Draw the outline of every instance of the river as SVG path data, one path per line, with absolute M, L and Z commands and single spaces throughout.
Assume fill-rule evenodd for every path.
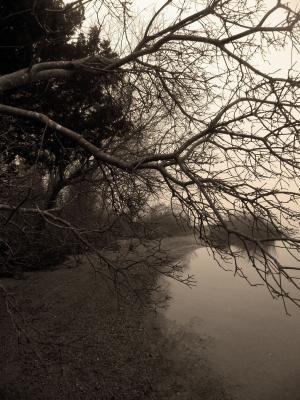
M 282 303 L 272 299 L 265 287 L 252 287 L 242 278 L 234 277 L 232 272 L 222 271 L 206 248 L 199 248 L 188 256 L 186 272 L 194 275 L 198 284 L 192 289 L 173 280 L 167 282 L 168 289 L 172 299 L 165 313 L 167 320 L 175 321 L 187 330 L 192 326 L 199 336 L 208 338 L 208 344 L 207 356 L 215 368 L 232 389 L 232 393 L 236 398 L 244 400 L 300 400 L 300 310 L 291 305 L 289 309 L 291 316 L 286 316 Z M 276 254 L 281 260 L 295 262 L 280 248 Z M 247 273 L 248 277 L 254 281 L 256 277 L 254 269 L 248 266 Z

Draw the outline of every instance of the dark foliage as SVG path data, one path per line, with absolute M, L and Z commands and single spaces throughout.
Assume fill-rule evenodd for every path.
M 122 108 L 122 104 L 113 98 L 112 93 L 114 88 L 121 80 L 114 74 L 109 74 L 99 77 L 88 73 L 84 75 L 77 75 L 71 80 L 64 82 L 56 82 L 38 83 L 10 93 L 5 100 L 7 104 L 14 104 L 21 108 L 29 109 L 33 111 L 38 110 L 52 118 L 57 122 L 81 133 L 86 139 L 100 147 L 105 139 L 123 137 L 130 127 Z M 68 138 L 61 137 L 52 129 L 45 130 L 41 123 L 30 120 L 23 120 L 21 124 L 12 118 L 3 118 L 1 131 L 7 133 L 3 135 L 0 146 L 2 160 L 5 164 L 14 163 L 18 156 L 30 167 L 37 162 L 44 171 L 52 171 L 57 168 L 62 176 L 68 165 L 75 160 L 83 162 L 87 159 L 87 152 L 81 148 Z M 107 41 L 101 41 L 100 32 L 97 28 L 91 28 L 87 35 L 82 34 L 74 41 L 70 41 L 68 34 L 61 36 L 59 42 L 53 41 L 49 43 L 45 40 L 39 43 L 36 50 L 41 61 L 60 60 L 86 56 L 99 53 L 108 58 L 113 58 L 117 55 L 112 52 Z
M 0 200 L 13 206 L 34 207 L 38 204 L 41 209 L 54 208 L 60 193 L 66 186 L 71 186 L 85 179 L 86 175 L 98 167 L 87 152 L 68 138 L 59 136 L 56 131 L 45 127 L 38 122 L 27 120 L 20 121 L 12 117 L 3 117 L 0 122 L 1 137 L 0 146 L 0 164 L 3 172 L 0 176 L 0 183 L 3 189 L 0 196 Z M 117 57 L 106 40 L 101 40 L 101 31 L 93 26 L 87 34 L 81 33 L 76 37 L 75 32 L 82 22 L 83 14 L 80 8 L 70 12 L 64 9 L 62 0 L 48 0 L 37 2 L 32 1 L 18 2 L 3 2 L 0 7 L 1 29 L 10 47 L 5 46 L 5 42 L 0 42 L 1 74 L 12 72 L 24 67 L 28 67 L 32 59 L 36 62 L 71 59 L 99 54 L 107 58 Z M 4 103 L 16 105 L 21 108 L 42 112 L 59 123 L 82 134 L 87 140 L 101 148 L 125 141 L 131 125 L 125 113 L 122 101 L 114 98 L 114 93 L 122 82 L 122 77 L 116 73 L 97 75 L 88 73 L 75 76 L 70 81 L 58 82 L 41 82 L 7 93 Z M 0 236 L 3 252 L 0 247 L 0 270 L 5 274 L 14 274 L 14 270 L 41 269 L 63 261 L 66 254 L 82 252 L 82 244 L 73 236 L 52 227 L 48 227 L 44 220 L 37 214 L 33 217 L 20 219 L 15 215 L 7 224 L 7 215 L 0 220 Z M 73 199 L 69 204 L 72 210 L 64 210 L 72 222 L 81 211 Z M 93 213 L 93 207 L 86 206 L 84 213 L 85 222 L 99 217 Z M 36 178 L 32 179 L 32 170 Z M 77 195 L 75 187 L 74 200 Z
M 69 12 L 56 12 L 59 10 L 64 11 L 64 5 L 62 0 L 22 0 L 16 1 L 6 0 L 2 0 L 0 4 L 0 74 L 6 74 L 17 70 L 23 68 L 29 67 L 32 61 L 38 59 L 39 57 L 44 58 L 45 53 L 49 54 L 59 42 L 67 37 L 70 38 L 76 28 L 83 20 L 83 8 L 78 8 Z

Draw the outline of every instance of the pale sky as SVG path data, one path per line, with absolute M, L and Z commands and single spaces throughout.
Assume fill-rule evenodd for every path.
M 291 64 L 297 62 L 299 65 L 300 61 L 299 55 L 295 55 L 295 51 L 292 55 L 291 49 L 281 49 L 281 51 L 269 53 L 268 61 L 273 68 L 274 66 L 274 71 L 278 69 L 282 70 L 282 75 L 287 72 L 291 65 Z M 146 23 L 153 14 L 153 10 L 157 10 L 161 5 L 165 3 L 165 0 L 136 0 L 132 2 L 138 11 L 137 14 L 139 14 L 141 19 Z M 286 1 L 282 1 L 282 3 L 288 4 L 290 7 L 300 11 L 300 0 L 288 0 Z M 172 17 L 173 13 L 170 7 L 165 9 L 166 16 Z M 274 0 L 265 0 L 265 3 L 271 7 L 278 1 Z M 257 65 L 261 65 L 261 60 L 258 59 Z
M 152 16 L 154 11 L 159 9 L 166 0 L 132 0 L 130 9 L 133 11 L 132 14 L 135 18 L 136 25 L 143 25 L 145 26 Z M 96 0 L 87 5 L 87 9 L 86 16 L 87 17 L 86 24 L 87 26 L 97 22 L 96 14 L 95 10 L 98 10 L 100 5 L 104 3 L 102 1 Z M 296 10 L 300 10 L 300 0 L 282 0 L 282 3 L 288 4 L 288 5 Z M 171 19 L 175 14 L 172 4 L 171 4 L 165 8 L 164 13 L 166 19 Z M 109 30 L 112 35 L 120 35 L 120 27 L 115 24 L 113 26 L 109 26 Z M 264 0 L 264 2 L 272 7 L 272 5 L 276 4 L 277 0 Z M 108 22 L 107 15 L 104 19 L 104 25 L 107 31 Z M 173 1 L 174 4 L 178 3 L 182 3 L 182 1 L 174 0 Z M 75 0 L 64 0 L 66 4 L 71 2 Z M 102 6 L 103 14 L 105 15 L 107 14 Z M 192 4 L 194 3 L 192 1 L 186 4 Z M 100 19 L 100 23 L 103 17 L 103 15 Z M 279 60 L 279 56 L 277 61 L 282 61 L 284 60 Z M 203 5 L 206 2 L 203 0 Z M 101 16 L 102 13 L 98 14 Z M 194 9 L 192 7 L 191 11 Z M 129 30 L 131 28 L 129 25 Z M 199 9 L 199 6 L 196 8 Z
M 136 17 L 134 22 L 130 22 L 128 29 L 130 37 L 135 34 L 142 35 L 142 30 L 152 17 L 154 11 L 158 9 L 161 5 L 165 3 L 165 0 L 133 0 L 131 8 L 134 12 L 132 14 Z M 277 75 L 287 76 L 286 75 L 292 63 L 300 64 L 299 55 L 287 48 L 277 52 L 273 51 L 269 54 L 267 64 L 265 65 L 266 73 L 270 66 L 272 71 L 280 70 Z M 111 46 L 119 53 L 122 52 L 121 48 L 123 48 L 125 54 L 128 53 L 129 49 L 125 50 L 126 42 L 126 37 L 123 35 L 123 46 L 120 45 L 121 25 L 116 23 L 116 21 L 110 22 L 107 17 L 104 20 L 104 28 L 107 35 L 110 39 L 114 38 L 115 45 Z M 95 6 L 98 7 L 101 2 L 95 0 L 94 6 L 90 5 L 88 7 L 86 24 L 89 25 L 94 22 L 96 22 L 95 15 Z M 288 0 L 282 2 L 287 4 L 296 10 L 300 10 L 300 0 Z M 164 13 L 166 19 L 171 19 L 174 15 L 174 9 L 171 5 L 165 8 Z M 272 5 L 276 4 L 276 0 L 265 0 L 266 3 L 272 7 Z M 258 57 L 256 65 L 262 67 L 263 65 L 262 60 Z M 134 46 L 138 40 L 132 40 Z M 173 0 L 175 5 L 179 1 Z M 300 66 L 296 69 L 300 70 Z M 188 4 L 193 4 L 193 1 Z M 65 1 L 69 2 L 70 0 Z

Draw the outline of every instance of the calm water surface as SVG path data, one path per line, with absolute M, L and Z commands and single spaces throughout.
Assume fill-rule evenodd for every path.
M 246 281 L 240 278 L 234 277 L 232 272 L 225 272 L 217 264 L 206 248 L 200 248 L 190 255 L 187 272 L 193 274 L 197 281 L 197 286 L 191 289 L 174 281 L 167 282 L 172 299 L 166 313 L 166 317 L 179 323 L 189 329 L 191 321 L 198 320 L 196 331 L 199 335 L 211 338 L 208 355 L 218 372 L 224 376 L 227 382 L 236 386 L 234 391 L 239 399 L 246 400 L 300 400 L 300 310 L 290 306 L 291 317 L 286 315 L 281 302 L 273 300 L 264 287 L 250 287 Z M 290 259 L 283 250 L 277 249 L 277 256 L 282 260 L 289 261 L 296 266 L 296 261 Z M 254 283 L 256 278 L 255 271 L 247 265 L 247 275 Z

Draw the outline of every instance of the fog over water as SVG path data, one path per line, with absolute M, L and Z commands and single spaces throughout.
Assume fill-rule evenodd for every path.
M 188 261 L 187 272 L 193 274 L 197 281 L 197 286 L 192 289 L 174 281 L 168 281 L 168 288 L 172 299 L 165 314 L 168 319 L 176 321 L 186 329 L 192 324 L 194 329 L 201 336 L 208 337 L 208 357 L 213 363 L 218 372 L 224 376 L 229 386 L 233 385 L 238 399 L 249 400 L 300 400 L 300 310 L 291 305 L 289 307 L 290 317 L 286 315 L 281 302 L 273 300 L 265 287 L 252 287 L 242 278 L 234 277 L 232 272 L 225 272 L 217 264 L 206 248 L 200 248 L 189 256 Z M 276 249 L 276 255 L 283 263 L 298 264 L 283 249 Z M 252 282 L 259 282 L 254 269 L 244 259 L 245 271 Z

